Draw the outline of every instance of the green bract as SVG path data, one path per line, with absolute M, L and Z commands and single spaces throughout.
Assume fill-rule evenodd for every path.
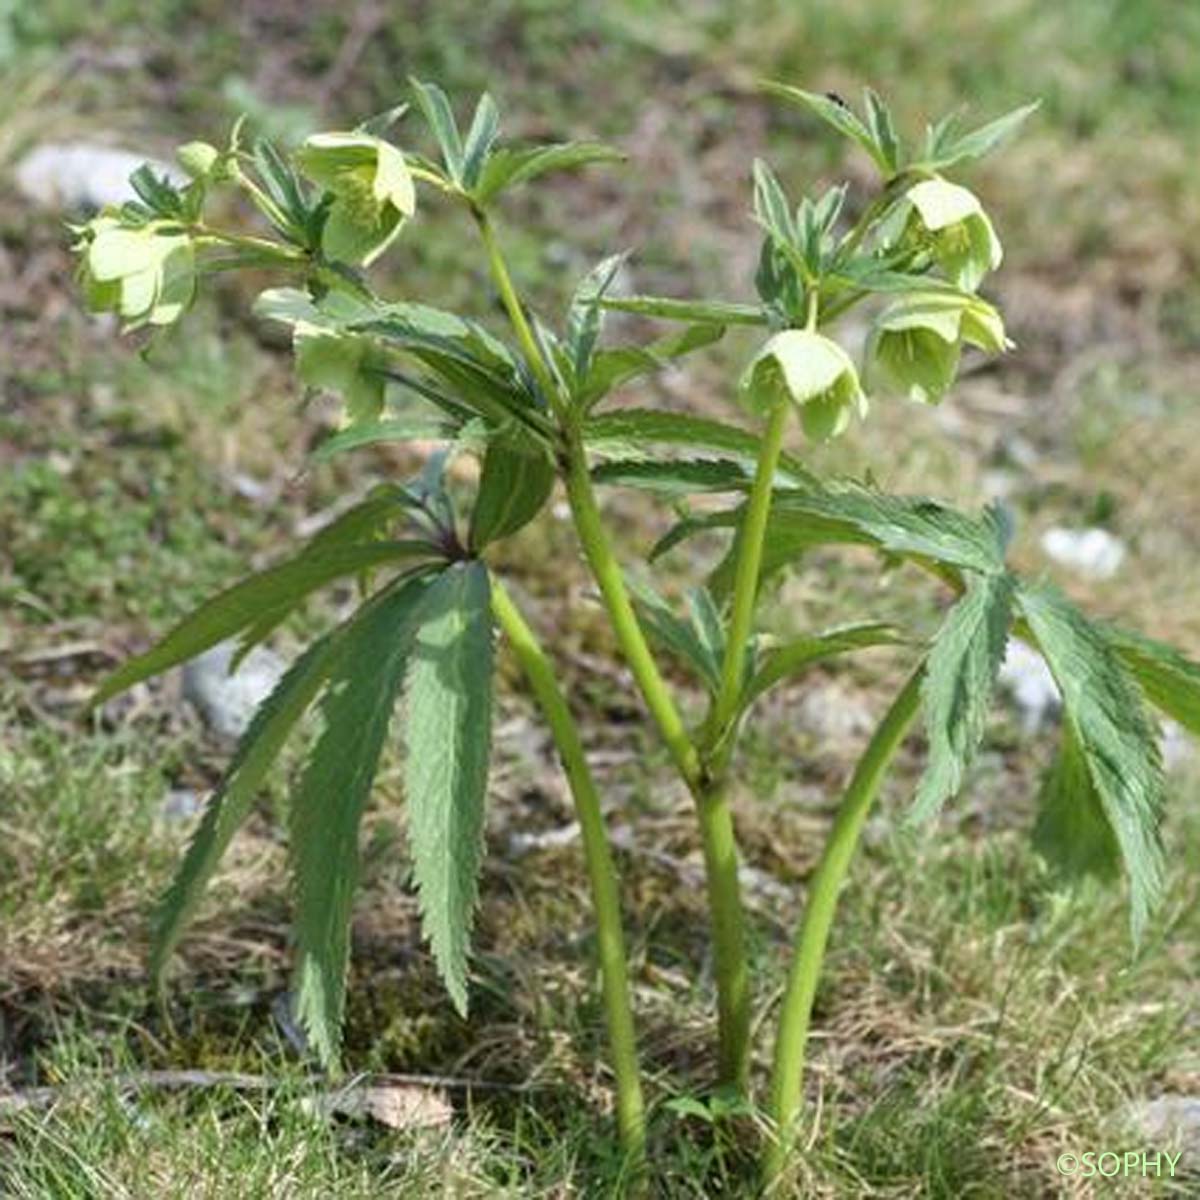
M 187 233 L 176 223 L 157 220 L 133 227 L 113 215 L 101 215 L 83 227 L 78 247 L 82 250 L 81 275 L 88 305 L 94 311 L 113 311 L 125 319 L 128 329 L 148 325 L 168 325 L 178 319 L 195 298 L 195 258 L 193 244 Z
M 993 306 L 973 295 L 934 292 L 912 292 L 885 308 L 875 321 L 867 346 L 867 378 L 870 385 L 901 393 L 916 401 L 935 404 L 948 391 L 956 376 L 962 344 L 972 345 L 993 354 L 1009 348 L 1000 315 Z
M 399 233 L 405 220 L 415 212 L 415 188 L 402 152 L 384 140 L 361 132 L 333 132 L 311 135 L 294 155 L 301 172 L 328 192 L 332 198 L 322 233 L 321 246 L 327 257 L 340 261 L 368 265 L 382 254 Z
M 938 177 L 918 182 L 905 193 L 905 199 L 910 206 L 911 219 L 931 237 L 934 257 L 950 279 L 963 288 L 974 291 L 985 275 L 999 266 L 1003 257 L 1001 244 L 989 219 L 976 196 L 967 189 Z
M 751 407 L 761 412 L 773 408 L 780 403 L 789 402 L 797 406 L 806 435 L 815 440 L 826 440 L 845 432 L 853 412 L 864 418 L 868 407 L 852 362 L 842 347 L 827 337 L 808 330 L 786 330 L 772 336 L 758 353 L 743 377 L 741 389 Z

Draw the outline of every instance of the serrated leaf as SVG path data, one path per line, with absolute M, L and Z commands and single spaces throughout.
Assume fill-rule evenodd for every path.
M 431 555 L 430 545 L 415 540 L 324 546 L 243 580 L 203 603 L 150 650 L 126 662 L 103 683 L 89 703 L 94 708 L 129 687 L 193 657 L 260 621 L 265 612 L 288 612 L 313 591 L 334 580 L 379 566 Z
M 1200 737 L 1200 665 L 1186 658 L 1167 644 L 1134 632 L 1111 626 L 1104 626 L 1104 635 L 1131 674 L 1135 677 L 1152 704 L 1195 736 Z
M 928 656 L 921 690 L 929 749 L 929 760 L 918 787 L 911 819 L 918 822 L 936 816 L 945 802 L 960 791 L 971 761 L 982 740 L 997 677 L 1007 647 L 1015 590 L 1015 579 L 1006 573 L 970 577 L 966 592 L 950 610 L 936 636 Z
M 452 440 L 458 433 L 460 426 L 434 417 L 410 417 L 358 423 L 326 438 L 309 457 L 313 463 L 324 462 L 350 450 L 382 443 L 418 440 Z
M 344 627 L 316 640 L 292 665 L 265 701 L 259 706 L 240 741 L 219 788 L 209 800 L 179 868 L 159 904 L 153 922 L 150 971 L 153 981 L 160 985 L 166 965 L 227 846 L 250 812 L 254 798 L 287 738 L 328 677 L 339 651 Z
M 619 151 L 604 144 L 591 142 L 571 142 L 520 149 L 503 148 L 495 152 L 488 161 L 477 184 L 472 191 L 472 197 L 479 205 L 486 205 L 502 192 L 553 171 L 568 170 L 592 164 L 624 161 L 625 156 Z
M 1131 922 L 1134 940 L 1138 941 L 1162 893 L 1163 863 L 1159 832 L 1164 786 L 1157 732 L 1145 709 L 1142 696 L 1103 633 L 1050 585 L 1022 585 L 1017 594 L 1019 606 L 1063 696 L 1064 720 L 1076 740 L 1099 805 L 1118 845 L 1130 886 Z M 1080 796 L 1080 803 L 1090 803 L 1088 796 Z
M 576 379 L 583 379 L 588 373 L 597 341 L 602 327 L 604 311 L 598 302 L 612 285 L 627 255 L 623 252 L 607 257 L 589 271 L 576 287 L 568 307 L 564 339 L 567 351 L 570 355 Z
M 493 651 L 489 579 L 485 565 L 476 561 L 450 566 L 431 587 L 417 618 L 418 629 L 406 686 L 403 729 L 409 834 L 425 935 L 430 942 L 442 978 L 459 1013 L 467 1011 L 467 959 L 482 856 L 483 814 L 490 752 Z
M 734 454 L 750 462 L 756 462 L 761 448 L 760 438 L 750 431 L 712 419 L 664 410 L 631 408 L 612 410 L 591 416 L 584 425 L 583 434 L 588 448 L 604 454 L 634 455 L 653 445 L 673 446 L 716 454 Z M 785 452 L 780 459 L 783 470 L 796 481 L 809 482 L 815 479 L 799 460 Z
M 340 651 L 320 706 L 323 725 L 289 809 L 289 845 L 296 901 L 295 929 L 299 959 L 296 971 L 296 1016 L 326 1068 L 337 1068 L 350 944 L 350 917 L 359 874 L 359 826 L 370 793 L 415 634 L 414 616 L 431 586 L 424 577 L 404 581 L 358 613 L 342 636 Z
M 753 480 L 753 470 L 742 462 L 714 459 L 674 460 L 646 459 L 619 459 L 601 463 L 592 468 L 591 476 L 597 484 L 632 487 L 673 495 L 681 495 L 705 492 L 728 492 L 748 489 Z
M 535 518 L 550 496 L 556 477 L 555 465 L 543 446 L 518 432 L 499 434 L 489 442 L 485 455 L 471 520 L 469 543 L 476 552 L 494 541 L 514 534 Z
M 452 108 L 446 95 L 436 84 L 423 82 L 411 77 L 409 81 L 414 90 L 417 102 L 439 146 L 447 172 L 454 183 L 463 184 L 464 149 Z
M 626 297 L 603 297 L 600 303 L 607 309 L 670 320 L 725 325 L 765 325 L 768 319 L 761 306 L 721 301 L 698 301 L 646 296 Z
M 846 103 L 832 96 L 809 92 L 793 86 L 767 81 L 761 85 L 770 94 L 797 104 L 811 112 L 840 133 L 859 145 L 885 174 L 890 174 L 890 168 L 884 155 L 868 128 Z
M 903 644 L 906 639 L 894 626 L 884 623 L 872 622 L 846 626 L 789 640 L 762 653 L 760 664 L 747 684 L 740 703 L 741 708 L 746 708 L 777 683 L 801 673 L 813 664 L 838 655 L 870 647 Z
M 1033 846 L 1056 871 L 1068 880 L 1091 874 L 1102 879 L 1112 879 L 1120 874 L 1121 852 L 1074 732 L 1069 725 L 1063 728 L 1061 745 L 1043 779 L 1038 798 L 1038 812 L 1033 833 Z

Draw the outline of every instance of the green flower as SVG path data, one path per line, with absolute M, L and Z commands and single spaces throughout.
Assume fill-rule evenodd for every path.
M 124 318 L 129 329 L 147 325 L 167 326 L 177 320 L 194 299 L 196 285 L 195 254 L 191 239 L 176 222 L 154 221 L 134 227 L 111 215 L 101 215 L 82 227 L 75 249 L 82 254 L 80 271 L 87 304 L 92 311 L 112 311 Z
M 741 391 L 751 405 L 758 410 L 769 410 L 779 403 L 790 402 L 797 407 L 805 434 L 813 440 L 825 440 L 845 432 L 853 412 L 864 418 L 868 406 L 852 361 L 837 343 L 815 332 L 793 329 L 774 334 L 761 349 L 742 378 Z
M 300 170 L 333 197 L 322 233 L 322 250 L 331 259 L 369 265 L 391 244 L 415 209 L 415 189 L 403 156 L 397 148 L 376 137 L 361 132 L 312 134 L 295 154 Z
M 1002 247 L 990 220 L 975 195 L 968 190 L 939 177 L 918 182 L 904 194 L 909 206 L 910 222 L 914 222 L 931 238 L 934 257 L 952 281 L 962 288 L 974 291 L 988 271 L 997 269 L 1003 259 Z
M 956 376 L 962 344 L 972 345 L 996 354 L 1010 348 L 999 313 L 994 307 L 975 296 L 932 291 L 910 293 L 886 308 L 877 319 L 867 344 L 867 374 L 870 385 L 901 393 L 918 402 L 937 403 L 949 389 Z

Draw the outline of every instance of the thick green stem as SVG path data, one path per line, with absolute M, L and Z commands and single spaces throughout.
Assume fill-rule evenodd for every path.
M 618 884 L 597 791 L 588 766 L 577 728 L 544 651 L 499 579 L 492 578 L 492 603 L 496 618 L 510 643 L 550 727 L 574 799 L 595 912 L 603 998 L 617 1093 L 617 1116 L 622 1145 L 635 1164 L 644 1157 L 645 1139 L 644 1107 L 629 994 L 628 973 L 621 919 Z
M 774 1125 L 774 1136 L 767 1148 L 764 1164 L 765 1183 L 776 1183 L 785 1166 L 794 1135 L 802 1089 L 805 1058 L 811 1013 L 840 889 L 858 841 L 865 819 L 893 756 L 901 744 L 919 706 L 922 671 L 918 670 L 909 680 L 880 723 L 859 762 L 840 805 L 816 873 L 811 883 L 803 919 L 797 934 L 777 1031 L 768 1111 Z

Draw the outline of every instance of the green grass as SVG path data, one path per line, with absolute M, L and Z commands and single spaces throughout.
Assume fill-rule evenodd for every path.
M 300 1102 L 314 1087 L 271 1012 L 289 979 L 289 912 L 281 840 L 288 776 L 278 778 L 231 855 L 181 953 L 164 1008 L 146 990 L 146 917 L 189 832 L 160 814 L 167 788 L 210 789 L 227 758 L 161 683 L 93 725 L 78 718 L 80 702 L 104 671 L 241 570 L 286 554 L 299 522 L 409 463 L 388 451 L 302 473 L 304 454 L 328 429 L 328 410 L 301 400 L 279 346 L 246 313 L 250 292 L 225 280 L 148 365 L 77 311 L 60 227 L 0 182 L 0 322 L 0 1046 L 6 1086 L 67 1085 L 55 1108 L 0 1118 L 0 1191 L 18 1196 L 609 1196 L 620 1189 L 579 848 L 509 853 L 511 833 L 555 829 L 571 819 L 548 748 L 507 666 L 470 1024 L 450 1012 L 421 943 L 407 876 L 398 762 L 388 759 L 366 833 L 366 893 L 357 910 L 347 1052 L 353 1069 L 478 1078 L 525 1091 L 452 1090 L 453 1127 L 420 1133 L 309 1117 Z M 1131 565 L 1107 584 L 1066 581 L 1089 605 L 1195 649 L 1200 412 L 1195 382 L 1198 81 L 1187 54 L 1198 16 L 1169 0 L 1002 4 L 674 4 L 645 0 L 590 7 L 537 0 L 382 7 L 383 20 L 343 67 L 351 7 L 104 2 L 0 6 L 0 67 L 21 73 L 0 107 L 0 161 L 35 138 L 112 130 L 134 147 L 218 137 L 239 108 L 281 136 L 310 114 L 335 124 L 394 103 L 409 72 L 437 79 L 461 98 L 491 86 L 519 136 L 606 136 L 631 152 L 630 169 L 589 171 L 505 210 L 514 269 L 549 313 L 590 256 L 633 244 L 633 285 L 680 296 L 704 289 L 745 296 L 752 268 L 747 183 L 751 155 L 769 150 L 793 187 L 829 179 L 839 151 L 800 113 L 764 105 L 753 82 L 766 74 L 855 95 L 864 81 L 884 89 L 908 126 L 961 101 L 981 119 L 1039 94 L 1045 105 L 1026 137 L 975 176 L 1011 252 L 997 284 L 1022 352 L 967 381 L 940 412 L 882 403 L 856 438 L 821 453 L 822 464 L 976 504 L 1008 473 L 1022 570 L 1042 569 L 1037 535 L 1050 524 L 1104 522 L 1131 544 Z M 1142 952 L 1131 957 L 1119 893 L 1058 894 L 1027 846 L 1036 761 L 1051 749 L 999 720 L 965 795 L 927 839 L 897 833 L 917 764 L 915 745 L 875 819 L 842 901 L 816 1014 L 808 1131 L 795 1185 L 800 1196 L 1041 1197 L 1068 1193 L 1053 1167 L 1058 1152 L 1121 1144 L 1122 1105 L 1158 1090 L 1200 1092 L 1191 974 L 1199 933 L 1200 780 L 1176 779 L 1168 822 L 1171 898 Z M 583 604 L 559 656 L 627 846 L 620 859 L 650 1091 L 656 1193 L 672 1197 L 750 1194 L 753 1120 L 721 1127 L 666 1107 L 711 1075 L 712 989 L 688 810 L 619 673 L 596 670 L 611 648 L 599 612 Z M 764 1031 L 819 839 L 858 742 L 804 724 L 804 686 L 765 706 L 744 762 L 736 813 L 749 862 L 794 895 L 751 889 Z M 865 616 L 933 622 L 940 600 L 923 581 L 901 571 L 879 586 L 852 556 L 829 554 L 783 585 L 780 631 Z M 463 267 L 463 230 L 432 205 L 390 267 L 396 292 L 497 315 L 481 270 Z M 504 562 L 551 631 L 586 587 L 566 524 L 550 516 L 505 550 Z M 749 342 L 742 336 L 639 398 L 721 412 Z M 254 1072 L 276 1082 L 267 1092 L 118 1090 L 116 1074 L 183 1067 Z M 875 712 L 902 659 L 886 651 L 823 674 L 819 683 Z M 609 496 L 630 560 L 662 533 L 670 514 L 639 497 Z M 42 107 L 33 84 L 87 50 Z M 334 596 L 284 633 L 284 650 L 325 619 Z M 700 561 L 673 557 L 666 589 L 677 591 Z M 239 474 L 266 485 L 265 501 L 239 495 Z M 1015 436 L 1039 456 L 1029 469 L 1010 450 Z M 1138 1193 L 1186 1196 L 1196 1180 Z

